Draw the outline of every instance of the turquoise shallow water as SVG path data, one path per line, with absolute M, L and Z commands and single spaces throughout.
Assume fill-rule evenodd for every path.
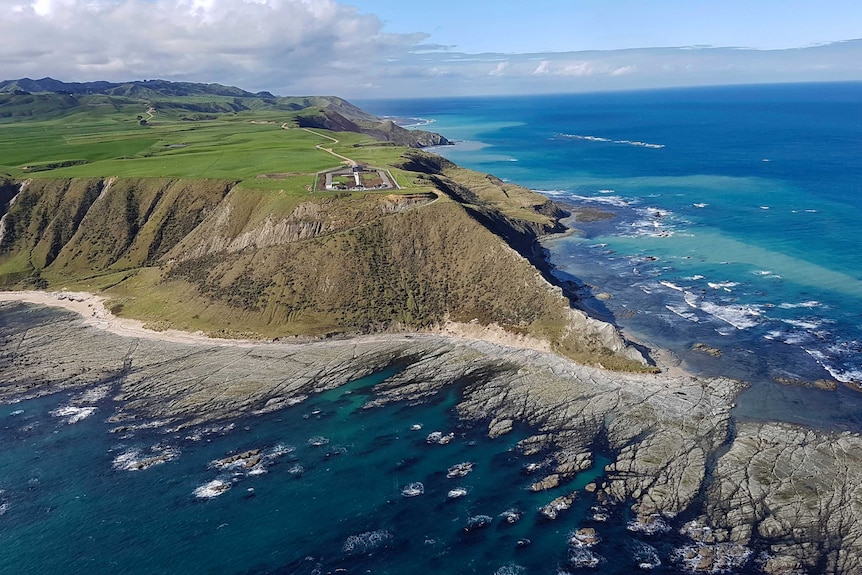
M 775 384 L 777 378 L 801 380 L 832 379 L 847 383 L 862 382 L 862 254 L 858 240 L 862 215 L 862 83 L 701 88 L 605 94 L 367 102 L 362 105 L 378 114 L 424 119 L 426 126 L 458 142 L 435 151 L 458 163 L 542 191 L 565 203 L 602 208 L 615 214 L 613 221 L 571 224 L 583 233 L 546 243 L 559 275 L 594 287 L 580 305 L 618 324 L 635 337 L 672 349 L 695 371 L 738 377 L 754 384 L 739 403 L 738 416 L 781 419 L 819 426 L 862 429 L 862 406 L 858 392 L 843 388 L 830 396 Z M 691 352 L 692 345 L 701 342 L 723 350 L 721 358 Z M 603 292 L 613 297 L 605 302 L 588 297 Z

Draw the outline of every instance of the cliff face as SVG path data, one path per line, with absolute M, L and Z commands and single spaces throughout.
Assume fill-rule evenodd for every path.
M 3 221 L 5 230 L 0 241 L 0 284 L 6 287 L 78 287 L 92 291 L 100 289 L 115 297 L 126 314 L 162 325 L 231 335 L 314 336 L 395 330 L 437 329 L 451 322 L 494 327 L 517 337 L 532 338 L 561 353 L 587 362 L 625 368 L 640 367 L 642 359 L 610 328 L 570 308 L 569 301 L 532 263 L 537 236 L 559 230 L 559 209 L 538 194 L 454 166 L 420 151 L 405 155 L 405 164 L 414 163 L 438 191 L 421 194 L 309 195 L 296 202 L 277 203 L 264 192 L 243 189 L 232 182 L 211 180 L 115 179 L 35 180 L 5 187 L 7 197 L 20 188 Z
M 224 197 L 233 183 L 220 181 L 178 181 L 162 179 L 109 179 L 29 180 L 17 185 L 18 192 L 3 218 L 3 232 L 0 242 L 0 283 L 8 285 L 40 275 L 44 271 L 71 278 L 117 270 L 132 269 L 153 264 L 181 239 L 196 228 Z
M 408 130 L 396 124 L 390 120 L 370 119 L 346 115 L 328 108 L 314 110 L 296 117 L 299 127 L 324 129 L 339 132 L 353 132 L 365 134 L 383 142 L 389 142 L 395 145 L 416 148 L 451 144 L 446 138 L 437 133 L 419 130 Z

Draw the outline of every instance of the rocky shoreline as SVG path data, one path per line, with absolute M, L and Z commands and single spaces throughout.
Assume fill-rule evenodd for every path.
M 516 425 L 528 425 L 533 433 L 518 444 L 524 454 L 546 453 L 548 464 L 532 471 L 534 486 L 563 486 L 595 462 L 597 450 L 613 456 L 602 477 L 584 493 L 571 492 L 570 498 L 590 496 L 602 505 L 630 507 L 633 531 L 678 529 L 691 543 L 680 552 L 679 564 L 693 571 L 712 572 L 749 565 L 768 573 L 856 573 L 862 557 L 862 486 L 862 438 L 855 434 L 831 434 L 778 423 L 735 423 L 730 412 L 742 383 L 725 379 L 704 379 L 682 374 L 626 374 L 587 367 L 543 351 L 433 334 L 395 334 L 301 344 L 203 341 L 181 342 L 114 334 L 86 324 L 82 316 L 19 303 L 0 303 L 4 320 L 0 328 L 0 401 L 8 402 L 64 391 L 73 395 L 69 408 L 88 409 L 100 394 L 111 398 L 112 413 L 99 412 L 123 432 L 156 426 L 172 431 L 203 425 L 224 424 L 236 418 L 283 409 L 309 396 L 395 365 L 401 369 L 379 385 L 367 409 L 392 401 L 422 401 L 456 382 L 468 382 L 457 408 L 460 417 L 485 423 L 491 437 L 506 434 Z M 551 514 L 565 513 L 565 504 Z

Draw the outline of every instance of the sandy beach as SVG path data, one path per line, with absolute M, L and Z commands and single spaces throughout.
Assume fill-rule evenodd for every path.
M 145 328 L 142 321 L 114 316 L 104 305 L 106 298 L 98 295 L 86 292 L 53 291 L 49 292 L 31 290 L 29 291 L 0 291 L 0 302 L 21 302 L 60 308 L 79 314 L 84 320 L 85 324 L 120 336 L 144 338 L 179 343 L 203 343 L 219 345 L 246 345 L 262 342 L 249 340 L 211 338 L 202 332 L 186 332 L 173 329 L 158 331 Z
M 426 332 L 385 333 L 323 340 L 280 340 L 276 342 L 264 339 L 232 339 L 211 337 L 203 332 L 191 332 L 173 329 L 159 330 L 147 329 L 143 321 L 118 317 L 110 312 L 104 305 L 107 298 L 87 292 L 21 290 L 17 291 L 0 291 L 0 302 L 20 302 L 59 308 L 79 314 L 87 325 L 121 336 L 185 344 L 199 344 L 242 347 L 272 344 L 289 345 L 316 343 L 320 344 L 347 339 L 365 342 L 376 342 L 402 340 L 412 337 L 443 337 L 451 340 L 476 341 L 528 351 L 552 353 L 548 342 L 527 336 L 513 334 L 496 325 L 485 326 L 474 323 L 447 322 L 435 330 Z M 692 376 L 681 365 L 679 359 L 668 350 L 650 347 L 652 358 L 663 373 L 675 376 Z

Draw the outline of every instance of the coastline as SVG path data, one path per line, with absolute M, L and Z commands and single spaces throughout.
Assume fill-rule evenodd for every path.
M 772 545 L 767 561 L 774 564 L 814 564 L 793 528 L 800 525 L 806 529 L 802 543 L 822 540 L 841 525 L 854 525 L 848 534 L 822 554 L 846 553 L 848 566 L 861 556 L 852 515 L 856 491 L 843 487 L 838 498 L 822 498 L 822 485 L 859 485 L 858 456 L 862 443 L 858 435 L 824 433 L 780 423 L 735 422 L 731 412 L 743 384 L 724 378 L 677 377 L 669 374 L 620 373 L 582 365 L 558 355 L 473 338 L 469 331 L 461 341 L 448 334 L 384 334 L 299 344 L 217 340 L 199 334 L 155 332 L 134 321 L 111 317 L 99 295 L 38 292 L 0 292 L 0 300 L 63 308 L 79 315 L 60 318 L 43 317 L 6 340 L 15 358 L 3 368 L 9 399 L 15 402 L 57 393 L 64 403 L 52 413 L 74 416 L 109 407 L 111 431 L 132 436 L 158 427 L 161 433 L 184 435 L 225 428 L 242 416 L 267 414 L 393 366 L 401 367 L 374 387 L 374 396 L 362 405 L 363 410 L 403 401 L 415 406 L 458 381 L 472 382 L 455 408 L 459 417 L 477 423 L 493 439 L 524 425 L 532 434 L 516 443 L 521 453 L 546 457 L 533 481 L 534 490 L 571 489 L 578 475 L 601 460 L 602 477 L 590 487 L 604 513 L 627 514 L 626 532 L 663 533 L 678 530 L 690 543 L 680 549 L 697 557 L 699 553 L 742 567 L 764 541 Z M 765 492 L 771 516 L 763 518 L 754 502 Z M 579 489 L 551 501 L 565 511 Z M 684 524 L 677 519 L 682 514 L 695 519 Z M 741 499 L 727 495 L 742 488 Z M 776 446 L 763 454 L 759 445 Z M 139 337 L 134 343 L 116 336 Z M 765 568 L 770 575 L 788 572 Z M 190 345 L 165 345 L 170 340 Z M 110 405 L 97 400 L 110 396 Z
M 107 331 L 118 336 L 144 338 L 173 343 L 194 344 L 206 343 L 218 345 L 244 346 L 259 343 L 253 340 L 238 340 L 212 338 L 201 332 L 188 332 L 172 329 L 158 331 L 146 328 L 144 321 L 117 317 L 106 308 L 104 304 L 107 298 L 88 292 L 75 292 L 61 291 L 47 292 L 32 290 L 0 291 L 0 302 L 18 302 L 60 308 L 80 315 L 85 325 Z
M 275 345 L 297 346 L 307 344 L 325 345 L 329 343 L 342 345 L 346 342 L 366 343 L 373 342 L 402 342 L 415 337 L 440 337 L 452 341 L 479 342 L 526 352 L 537 352 L 551 355 L 566 361 L 573 361 L 553 352 L 547 341 L 508 332 L 496 324 L 485 326 L 475 323 L 448 322 L 432 330 L 349 335 L 341 337 L 303 340 L 235 339 L 211 337 L 202 332 L 191 332 L 174 329 L 158 330 L 147 328 L 145 322 L 135 319 L 118 317 L 104 306 L 108 298 L 88 292 L 21 290 L 17 291 L 0 291 L 0 302 L 17 302 L 57 308 L 78 314 L 85 325 L 123 337 L 138 338 L 169 343 L 234 347 L 245 347 Z M 631 337 L 616 325 L 602 320 L 579 308 L 572 308 L 585 314 L 589 319 L 606 323 L 618 331 L 628 344 L 639 350 L 648 349 L 649 357 L 660 371 L 656 374 L 642 374 L 650 380 L 663 376 L 696 378 L 700 375 L 685 369 L 679 359 L 672 351 L 650 345 Z

